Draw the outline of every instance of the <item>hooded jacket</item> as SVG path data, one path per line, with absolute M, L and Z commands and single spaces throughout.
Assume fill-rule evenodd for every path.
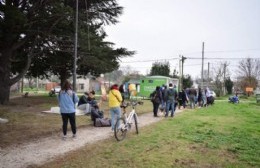
M 109 99 L 109 107 L 111 108 L 116 107 L 120 107 L 121 101 L 122 103 L 122 98 L 121 94 L 118 89 L 118 87 L 114 85 L 115 86 L 112 86 L 110 91 L 109 92 L 109 97 L 108 95 Z

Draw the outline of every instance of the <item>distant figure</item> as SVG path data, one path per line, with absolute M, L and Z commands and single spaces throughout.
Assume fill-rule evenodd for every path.
M 160 103 L 162 103 L 162 94 L 160 90 L 160 86 L 157 86 L 155 90 L 156 91 L 153 91 L 150 95 L 151 100 L 153 104 L 153 113 L 154 117 L 158 117 L 158 115 L 157 115 Z
M 68 120 L 69 120 L 71 127 L 72 132 L 73 134 L 73 138 L 77 137 L 76 136 L 76 126 L 75 111 L 76 113 L 75 105 L 79 100 L 77 95 L 76 95 L 74 91 L 72 91 L 70 82 L 66 80 L 63 85 L 59 94 L 58 95 L 58 99 L 59 103 L 60 111 L 62 117 L 63 127 L 62 125 L 63 133 L 63 139 L 65 140 L 67 137 L 67 128 Z
M 198 96 L 197 103 L 198 101 L 198 106 L 201 107 L 203 102 L 202 99 L 202 91 L 200 87 L 198 89 Z
M 125 94 L 124 85 L 122 83 L 119 88 L 119 90 L 121 94 L 122 98 L 122 102 L 124 102 L 125 98 Z
M 188 96 L 189 94 L 190 107 L 191 109 L 195 108 L 195 104 L 197 92 L 194 87 L 193 87 L 189 89 Z
M 202 106 L 202 107 L 206 107 L 207 103 L 207 101 L 206 94 L 204 90 L 202 90 L 202 104 L 201 102 Z
M 167 91 L 167 86 L 165 85 L 163 85 L 161 91 L 162 89 L 161 93 L 162 91 L 162 103 L 161 108 L 164 108 L 160 110 L 162 111 L 165 111 L 166 113 L 166 105 Z
M 167 89 L 166 107 L 166 112 L 165 117 L 168 117 L 169 110 L 171 109 L 171 117 L 174 117 L 175 107 L 176 109 L 177 96 L 177 92 L 175 88 L 173 86 L 171 82 L 169 85 L 169 89 Z
M 239 99 L 237 95 L 236 93 L 236 95 L 229 97 L 229 102 L 234 103 L 239 103 Z
M 184 110 L 186 108 L 186 104 L 188 101 L 187 95 L 184 89 L 181 90 L 183 91 L 179 92 L 178 101 L 179 99 L 179 110 L 181 105 L 182 107 L 183 105 Z
M 214 97 L 213 97 L 209 88 L 207 86 L 206 91 L 205 95 L 206 93 L 207 105 L 213 105 L 214 101 Z

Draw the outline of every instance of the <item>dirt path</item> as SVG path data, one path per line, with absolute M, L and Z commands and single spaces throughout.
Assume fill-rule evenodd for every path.
M 40 139 L 38 141 L 30 142 L 24 145 L 11 147 L 4 150 L 0 149 L 0 168 L 24 168 L 30 166 L 36 165 L 40 165 L 48 161 L 52 161 L 56 157 L 72 150 L 76 150 L 81 148 L 88 144 L 92 144 L 98 140 L 103 140 L 113 136 L 113 132 L 112 132 L 110 127 L 92 127 L 85 129 L 83 128 L 78 130 L 76 139 L 69 138 L 65 141 L 61 139 L 61 136 L 53 135 L 52 136 Z M 161 120 L 165 117 L 153 117 L 151 112 L 150 113 L 139 116 L 139 126 L 142 127 Z M 181 110 L 176 110 L 177 114 Z

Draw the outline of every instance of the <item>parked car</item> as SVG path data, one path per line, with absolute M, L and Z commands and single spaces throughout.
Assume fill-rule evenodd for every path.
M 52 88 L 49 93 L 50 98 L 51 97 L 55 95 L 55 94 L 60 92 L 61 91 L 61 87 L 59 86 L 55 86 L 57 87 Z
M 53 91 L 56 93 L 59 93 L 61 89 L 61 86 L 56 86 L 50 90 Z

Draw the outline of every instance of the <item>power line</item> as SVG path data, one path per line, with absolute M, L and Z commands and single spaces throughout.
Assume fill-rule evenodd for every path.
M 254 51 L 258 51 L 259 50 L 260 52 L 260 48 L 256 48 L 254 49 L 244 49 L 230 50 L 217 50 L 213 51 L 215 50 L 211 51 L 205 51 L 203 52 L 208 54 L 211 53 L 224 53 L 239 52 Z M 182 55 L 190 55 L 201 54 L 201 52 L 199 51 L 194 51 L 196 52 L 185 53 Z
M 147 60 L 142 60 L 136 61 L 132 61 L 120 62 L 123 63 L 133 63 L 144 62 L 148 62 L 161 61 L 166 61 L 178 59 L 180 58 L 171 58 L 169 59 L 161 59 Z
M 204 57 L 204 59 L 206 59 L 210 60 L 210 59 L 214 60 L 218 59 L 219 60 L 221 59 L 228 60 L 226 59 L 230 60 L 234 60 L 245 59 L 249 58 L 254 59 L 260 59 L 260 55 L 259 57 L 238 57 L 240 58 L 234 57 L 213 57 L 215 58 Z M 176 57 L 176 58 L 165 59 L 161 59 L 147 60 L 131 61 L 126 61 L 124 62 L 124 61 L 120 63 L 134 63 L 148 62 L 163 61 L 177 60 L 180 59 Z M 201 57 L 187 57 L 187 59 L 199 59 L 200 61 Z
M 260 59 L 260 55 L 259 57 L 254 58 L 256 57 L 251 58 L 253 57 L 242 57 L 236 58 L 238 57 L 216 57 L 212 58 L 206 57 L 203 59 L 214 59 L 212 60 L 219 59 L 217 60 L 222 59 L 228 60 L 227 59 L 231 60 L 240 59 L 245 59 L 249 58 L 254 59 Z M 189 59 L 202 59 L 199 57 L 186 57 Z

